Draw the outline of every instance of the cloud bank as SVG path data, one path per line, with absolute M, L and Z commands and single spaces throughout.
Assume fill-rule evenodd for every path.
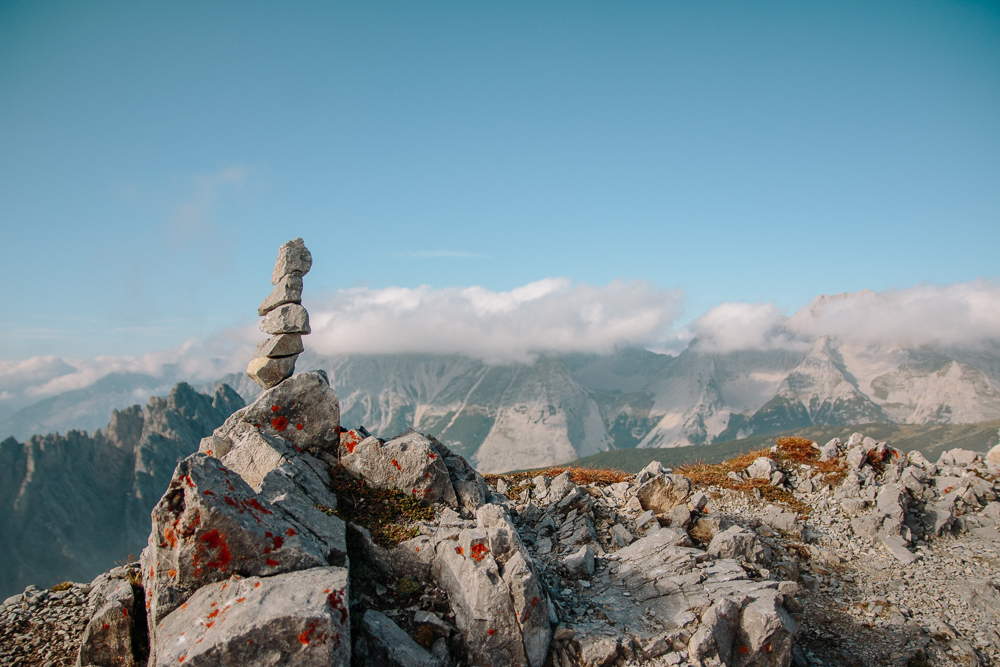
M 542 352 L 606 353 L 625 345 L 677 351 L 692 337 L 703 352 L 727 352 L 743 349 L 804 349 L 823 334 L 854 342 L 917 345 L 970 346 L 1000 338 L 1000 284 L 984 279 L 944 286 L 922 285 L 907 289 L 820 296 L 792 316 L 785 316 L 775 304 L 729 302 L 716 306 L 684 328 L 672 327 L 683 303 L 681 290 L 660 290 L 644 282 L 614 282 L 600 288 L 560 278 L 548 278 L 502 293 L 478 287 L 436 289 L 431 287 L 374 289 L 361 287 L 342 290 L 308 303 L 314 332 L 306 340 L 307 349 L 317 355 L 402 353 L 463 354 L 492 362 L 529 361 Z M 0 414 L 47 397 L 86 386 L 111 373 L 143 373 L 166 381 L 210 382 L 230 373 L 243 371 L 258 341 L 264 339 L 254 321 L 203 339 L 192 339 L 178 347 L 134 357 L 104 356 L 80 361 L 47 356 L 18 361 L 0 361 Z
M 869 290 L 818 297 L 790 317 L 785 317 L 773 303 L 725 303 L 715 307 L 692 323 L 691 330 L 704 351 L 727 352 L 742 349 L 802 349 L 821 336 L 829 336 L 850 342 L 892 344 L 904 346 L 938 345 L 947 346 L 976 346 L 985 341 L 1000 339 L 1000 285 L 995 280 L 979 279 L 945 286 L 921 285 L 910 288 L 888 290 L 878 293 Z
M 682 294 L 679 290 L 659 290 L 642 281 L 628 282 L 615 281 L 602 288 L 576 283 L 564 278 L 548 278 L 505 292 L 494 292 L 481 287 L 434 289 L 430 287 L 373 289 L 355 288 L 337 292 L 310 309 L 313 332 L 309 339 L 310 349 L 324 355 L 348 353 L 457 353 L 493 361 L 529 361 L 540 351 L 605 353 L 624 345 L 641 345 L 665 336 L 680 310 Z

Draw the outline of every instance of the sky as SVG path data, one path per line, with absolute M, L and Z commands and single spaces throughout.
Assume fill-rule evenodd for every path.
M 676 351 L 698 333 L 721 349 L 773 339 L 774 326 L 808 310 L 819 295 L 873 291 L 829 326 L 866 325 L 871 301 L 893 305 L 900 337 L 933 325 L 945 313 L 966 313 L 951 325 L 997 335 L 1000 234 L 1000 4 L 963 2 L 421 2 L 294 3 L 0 2 L 0 281 L 0 391 L 18 388 L 12 377 L 60 368 L 174 358 L 182 351 L 249 346 L 279 244 L 303 236 L 315 259 L 303 295 L 317 325 L 338 333 L 319 342 L 324 351 L 456 351 L 485 357 L 522 356 L 535 349 L 602 351 L 624 343 Z

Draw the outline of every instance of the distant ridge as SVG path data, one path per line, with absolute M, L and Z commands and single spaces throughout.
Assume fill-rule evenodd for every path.
M 652 461 L 660 461 L 664 466 L 673 467 L 692 462 L 719 463 L 743 452 L 774 446 L 777 437 L 798 436 L 813 440 L 822 445 L 837 436 L 846 442 L 852 432 L 861 432 L 878 440 L 888 441 L 890 445 L 905 452 L 918 450 L 932 461 L 936 461 L 942 452 L 957 448 L 961 448 L 984 453 L 1000 442 L 1000 419 L 972 424 L 952 425 L 916 425 L 877 423 L 845 426 L 839 425 L 809 427 L 788 430 L 777 434 L 763 435 L 720 442 L 693 448 L 647 449 L 612 450 L 570 462 L 575 465 L 597 468 L 609 467 L 637 473 Z

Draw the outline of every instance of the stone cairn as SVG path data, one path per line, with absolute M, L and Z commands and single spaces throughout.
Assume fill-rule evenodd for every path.
M 264 318 L 260 325 L 260 330 L 272 336 L 258 345 L 255 356 L 248 365 L 247 375 L 264 389 L 269 389 L 292 375 L 297 357 L 304 350 L 301 337 L 311 332 L 307 310 L 300 304 L 303 285 L 302 278 L 312 267 L 312 256 L 300 237 L 281 245 L 270 282 L 274 287 L 271 293 L 258 307 L 258 314 Z

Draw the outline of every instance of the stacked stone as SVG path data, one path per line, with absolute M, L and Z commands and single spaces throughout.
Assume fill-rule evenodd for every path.
M 311 253 L 305 246 L 302 238 L 297 238 L 283 244 L 279 249 L 278 257 L 272 274 L 271 283 L 275 287 L 258 308 L 258 314 L 264 318 L 260 325 L 261 331 L 272 336 L 259 344 L 255 356 L 248 366 L 247 375 L 265 389 L 271 388 L 292 375 L 297 357 L 304 350 L 301 336 L 311 332 L 307 310 L 301 305 L 302 277 L 310 270 L 312 263 Z

